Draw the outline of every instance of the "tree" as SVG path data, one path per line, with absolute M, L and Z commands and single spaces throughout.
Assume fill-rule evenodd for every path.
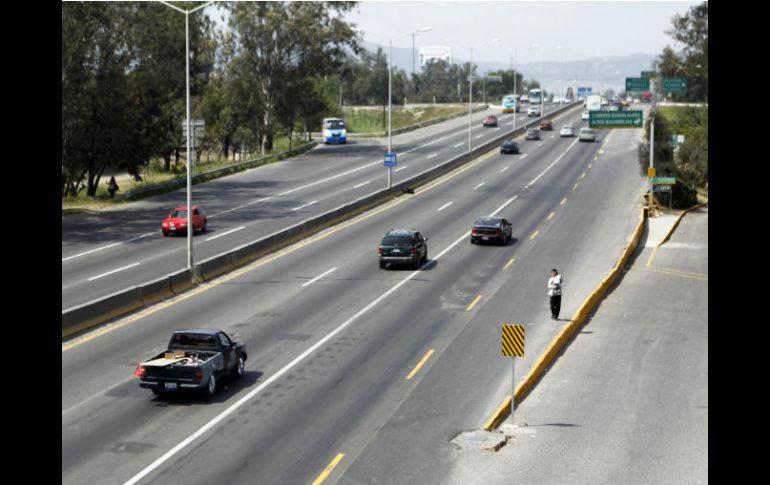
M 229 25 L 233 33 L 233 49 L 243 68 L 240 75 L 249 77 L 254 80 L 258 96 L 251 100 L 259 104 L 254 110 L 260 113 L 259 128 L 260 145 L 263 153 L 272 149 L 279 99 L 288 99 L 288 95 L 282 91 L 296 89 L 288 80 L 328 74 L 340 65 L 345 56 L 343 46 L 358 48 L 352 26 L 339 19 L 341 14 L 353 8 L 354 2 L 234 2 L 227 5 L 230 12 Z
M 683 99 L 694 101 L 708 100 L 708 3 L 704 2 L 689 9 L 688 13 L 683 16 L 675 15 L 672 20 L 673 28 L 665 32 L 683 45 L 683 50 L 677 55 L 679 70 L 682 76 L 688 78 L 688 87 Z

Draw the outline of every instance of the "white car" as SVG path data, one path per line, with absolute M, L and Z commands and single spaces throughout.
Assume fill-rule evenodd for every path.
M 528 118 L 530 116 L 536 116 L 534 117 L 541 116 L 541 114 L 540 107 L 535 105 L 536 106 L 530 106 L 527 111 Z
M 579 141 L 588 141 L 595 142 L 595 133 L 593 129 L 589 128 L 581 128 L 579 135 Z
M 613 105 L 610 106 L 609 111 L 619 111 L 619 110 L 618 106 L 613 104 Z
M 560 133 L 560 137 L 573 137 L 575 136 L 575 132 L 574 128 L 570 125 L 566 125 L 561 128 Z
M 590 118 L 590 114 L 589 110 L 584 110 L 581 116 L 581 119 L 584 120 L 589 120 Z

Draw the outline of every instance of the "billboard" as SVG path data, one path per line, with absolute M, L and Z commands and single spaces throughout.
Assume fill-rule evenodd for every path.
M 440 47 L 419 47 L 419 63 L 421 68 L 426 66 L 424 65 L 433 60 L 442 60 L 451 65 L 452 52 L 451 51 L 451 47 L 438 46 Z

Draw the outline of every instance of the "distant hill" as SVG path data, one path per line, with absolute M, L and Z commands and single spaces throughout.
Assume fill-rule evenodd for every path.
M 618 91 L 625 90 L 625 77 L 640 77 L 641 71 L 651 70 L 653 61 L 658 55 L 638 53 L 624 56 L 618 56 L 595 58 L 573 61 L 564 60 L 563 77 L 561 62 L 537 62 L 516 65 L 517 70 L 524 74 L 525 79 L 543 79 L 543 83 L 547 91 L 557 89 L 561 78 L 565 82 L 564 86 L 584 86 L 589 79 L 588 85 L 602 90 L 611 89 Z M 404 70 L 408 73 L 412 73 L 412 50 L 393 47 L 394 67 Z M 475 61 L 479 73 L 510 69 L 510 63 L 482 62 Z M 370 42 L 363 42 L 363 47 L 370 51 L 376 52 L 378 45 Z M 415 49 L 415 69 L 419 72 L 419 49 Z M 468 59 L 454 57 L 453 63 L 466 63 Z M 387 56 L 388 46 L 382 48 Z

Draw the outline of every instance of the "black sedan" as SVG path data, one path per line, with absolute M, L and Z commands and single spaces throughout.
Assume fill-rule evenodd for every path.
M 512 140 L 507 140 L 502 143 L 500 150 L 500 153 L 503 154 L 509 153 L 518 154 L 521 152 L 520 151 L 518 143 Z
M 483 241 L 487 241 L 496 240 L 503 245 L 512 237 L 512 224 L 505 219 L 498 217 L 481 217 L 475 220 L 471 232 L 471 236 L 470 240 L 473 245 Z

